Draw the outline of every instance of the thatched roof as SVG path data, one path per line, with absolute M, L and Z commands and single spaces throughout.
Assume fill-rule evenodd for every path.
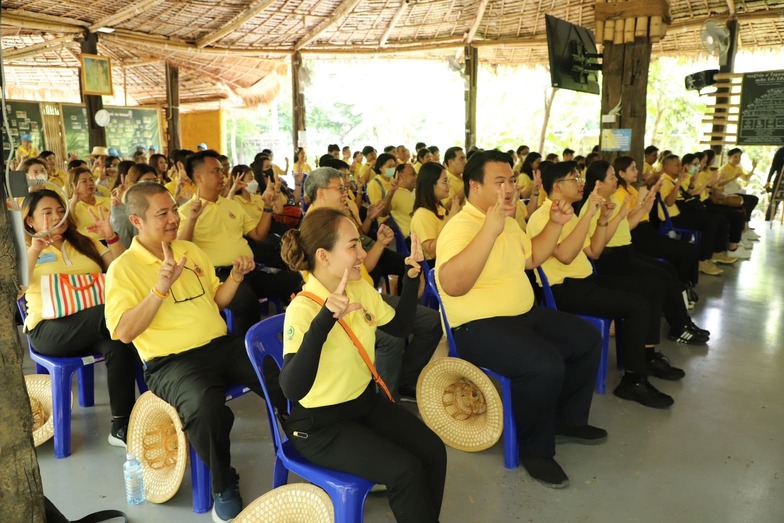
M 136 0 L 124 2 L 109 0 L 3 0 L 2 8 L 2 44 L 10 94 L 43 88 L 54 95 L 60 91 L 78 93 L 79 38 L 85 31 L 112 28 L 113 34 L 99 33 L 99 53 L 112 57 L 116 85 L 138 104 L 165 102 L 164 62 L 180 65 L 182 103 L 224 99 L 253 104 L 273 99 L 287 75 L 291 54 L 298 50 L 307 58 L 397 55 L 443 58 L 456 53 L 469 41 L 480 48 L 480 60 L 496 64 L 541 63 L 547 60 L 544 17 L 545 13 L 594 29 L 594 0 L 221 0 Z M 734 14 L 740 22 L 740 48 L 780 48 L 784 46 L 784 0 L 670 0 L 672 23 L 665 38 L 654 45 L 654 53 L 693 54 L 701 52 L 700 25 L 710 17 L 725 19 Z

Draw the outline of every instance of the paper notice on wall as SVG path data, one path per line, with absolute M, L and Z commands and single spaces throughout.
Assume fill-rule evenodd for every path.
M 601 151 L 631 151 L 631 145 L 632 129 L 603 129 L 601 135 Z

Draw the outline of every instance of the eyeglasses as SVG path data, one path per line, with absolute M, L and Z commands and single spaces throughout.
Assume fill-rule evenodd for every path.
M 170 290 L 172 297 L 175 303 L 182 303 L 199 298 L 205 294 L 205 290 L 201 281 L 201 279 L 195 271 L 191 268 L 184 266 L 183 269 L 189 271 L 197 281 L 199 285 L 200 289 L 200 293 L 196 295 L 179 299 L 176 297 L 173 286 Z M 184 272 L 180 275 L 180 279 L 184 278 L 186 273 Z M 189 279 L 192 277 L 188 277 Z
M 340 191 L 340 193 L 344 194 L 347 192 L 347 188 L 343 185 L 339 185 L 341 186 L 328 186 L 324 188 L 327 189 L 332 189 Z
M 565 178 L 561 180 L 558 181 L 563 182 L 575 182 L 579 184 L 580 184 L 584 183 L 584 179 L 580 177 L 576 177 L 574 178 Z

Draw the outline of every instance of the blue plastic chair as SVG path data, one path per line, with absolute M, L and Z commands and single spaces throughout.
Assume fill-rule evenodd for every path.
M 36 352 L 28 336 L 29 357 L 36 363 L 36 374 L 50 374 L 52 381 L 52 411 L 54 431 L 54 453 L 56 458 L 67 458 L 71 453 L 71 405 L 72 375 L 77 372 L 78 380 L 78 396 L 79 404 L 83 407 L 90 407 L 94 405 L 94 364 L 106 360 L 102 354 L 95 354 L 78 357 L 57 357 L 44 355 Z M 136 375 L 137 387 L 141 393 L 146 392 L 147 388 L 141 368 L 136 368 Z M 23 323 L 26 318 L 27 312 L 26 299 L 22 297 L 16 301 Z
M 659 225 L 659 236 L 668 236 L 671 231 L 679 234 L 681 239 L 685 241 L 692 241 L 699 248 L 701 241 L 701 235 L 700 231 L 689 229 L 675 227 L 672 223 L 668 210 L 660 194 L 657 193 L 656 198 L 657 203 L 662 211 L 664 218 Z
M 396 248 L 397 252 L 406 256 L 410 255 L 410 251 L 409 247 L 406 242 L 406 239 L 395 220 L 390 213 L 387 217 L 386 223 L 392 230 L 394 235 Z
M 483 372 L 499 381 L 501 385 L 504 427 L 503 435 L 504 451 L 504 462 L 505 468 L 514 469 L 519 466 L 519 444 L 517 434 L 517 426 L 512 407 L 511 379 L 484 367 L 479 367 Z M 448 343 L 448 356 L 459 358 L 452 331 L 450 327 L 442 301 L 435 282 L 435 268 L 426 273 L 427 283 L 439 306 Z
M 367 480 L 350 474 L 329 469 L 312 464 L 298 454 L 280 427 L 263 372 L 263 363 L 266 357 L 271 357 L 280 369 L 283 363 L 282 342 L 284 315 L 280 314 L 264 320 L 253 326 L 246 335 L 245 342 L 249 357 L 263 388 L 267 410 L 267 416 L 271 431 L 276 459 L 274 467 L 272 489 L 286 484 L 288 480 L 288 473 L 292 472 L 325 490 L 333 501 L 335 521 L 342 523 L 359 523 L 363 522 L 365 498 L 374 484 Z
M 609 349 L 610 329 L 611 319 L 582 315 L 575 315 L 594 325 L 598 329 L 602 337 L 602 348 L 597 376 L 595 389 L 598 394 L 606 394 L 606 383 L 609 361 Z M 549 282 L 542 267 L 537 267 L 536 269 L 541 283 L 544 297 L 543 304 L 546 308 L 553 310 L 558 310 L 555 301 Z M 620 356 L 617 355 L 619 368 L 620 366 Z
M 207 512 L 212 508 L 213 500 L 212 494 L 211 475 L 208 465 L 201 460 L 189 442 L 190 463 L 192 486 L 193 512 L 199 514 Z M 251 391 L 247 386 L 241 385 L 236 385 L 229 387 L 226 391 L 226 402 L 246 394 Z

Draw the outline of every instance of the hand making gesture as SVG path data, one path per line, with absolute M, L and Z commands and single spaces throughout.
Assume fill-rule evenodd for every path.
M 98 234 L 102 239 L 107 240 L 114 238 L 116 234 L 105 215 L 104 209 L 101 205 L 98 209 L 98 215 L 92 207 L 88 207 L 88 211 L 94 222 L 93 224 L 86 227 L 86 230 L 92 233 Z
M 230 275 L 231 279 L 238 283 L 239 283 L 243 280 L 245 275 L 255 270 L 255 262 L 252 258 L 245 256 L 240 256 L 233 261 L 233 266 Z
M 164 257 L 159 270 L 158 281 L 155 285 L 155 289 L 162 295 L 167 295 L 172 285 L 181 275 L 187 260 L 184 255 L 179 262 L 175 262 L 173 253 L 169 243 L 163 241 L 162 246 Z
M 597 184 L 589 196 L 588 200 L 585 205 L 587 205 L 587 211 L 590 217 L 594 216 L 602 206 L 604 202 L 604 198 L 599 194 L 599 187 Z
M 200 197 L 200 193 L 198 187 L 194 195 L 189 211 L 189 215 L 188 219 L 195 221 L 199 218 L 206 208 L 206 204 L 203 203 Z
M 447 220 L 455 216 L 460 210 L 460 200 L 458 196 L 454 196 L 451 201 L 447 216 L 446 217 Z
M 498 236 L 503 232 L 505 225 L 505 221 L 508 214 L 506 208 L 503 187 L 500 187 L 497 192 L 497 199 L 494 205 L 488 208 L 485 216 L 484 225 L 494 236 Z
M 62 235 L 58 234 L 54 235 L 51 234 L 52 226 L 49 215 L 44 215 L 44 224 L 45 232 L 50 233 L 42 237 L 32 237 L 30 246 L 28 250 L 28 256 L 37 258 L 41 251 L 56 242 L 62 240 Z
M 382 244 L 384 247 L 388 247 L 394 239 L 394 233 L 391 228 L 384 224 L 380 224 L 377 233 L 377 242 Z
M 247 187 L 247 183 L 243 181 L 244 176 L 243 172 L 234 177 L 232 185 L 228 193 L 227 198 L 232 198 L 236 194 L 246 187 Z
M 417 278 L 421 272 L 421 267 L 420 263 L 424 260 L 424 257 L 421 243 L 418 237 L 412 233 L 410 237 L 411 239 L 411 253 L 404 261 L 406 266 L 410 267 L 407 271 L 408 278 Z
M 569 222 L 574 214 L 574 210 L 571 204 L 563 200 L 554 200 L 550 210 L 550 221 L 560 225 L 564 225 Z
M 346 268 L 343 276 L 334 293 L 330 294 L 327 299 L 325 305 L 333 314 L 333 318 L 339 320 L 346 315 L 354 311 L 360 310 L 363 307 L 358 303 L 350 303 L 349 297 L 346 295 L 345 290 L 348 279 L 349 269 Z

